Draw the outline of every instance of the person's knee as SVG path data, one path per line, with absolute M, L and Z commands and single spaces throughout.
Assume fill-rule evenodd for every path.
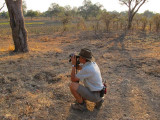
M 74 91 L 72 90 L 76 91 L 77 91 L 77 90 L 79 86 L 79 84 L 74 82 L 72 82 L 69 87 L 70 87 L 70 90 Z

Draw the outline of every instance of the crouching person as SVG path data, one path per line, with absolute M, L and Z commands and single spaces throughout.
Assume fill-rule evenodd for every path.
M 104 87 L 102 81 L 101 73 L 99 68 L 97 64 L 91 59 L 93 58 L 92 55 L 91 50 L 84 48 L 85 49 L 81 49 L 81 50 L 78 57 L 79 58 L 79 62 L 83 65 L 81 66 L 76 67 L 76 62 L 77 56 L 73 55 L 71 58 L 72 64 L 71 79 L 70 90 L 72 94 L 75 97 L 76 101 L 70 106 L 74 109 L 80 110 L 82 111 L 86 110 L 86 105 L 85 100 L 91 101 L 96 103 L 95 108 L 99 109 L 102 106 L 103 100 L 102 96 L 100 96 L 100 92 L 103 88 Z M 81 71 L 76 74 L 76 68 Z M 82 80 L 83 82 L 84 85 L 79 84 Z

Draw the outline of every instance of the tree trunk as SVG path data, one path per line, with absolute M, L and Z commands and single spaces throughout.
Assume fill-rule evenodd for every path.
M 119 27 L 119 25 L 118 20 L 117 22 L 117 31 Z
M 128 21 L 128 30 L 130 30 L 132 26 L 132 21 Z
M 8 10 L 10 18 L 10 24 L 12 31 L 12 35 L 14 43 L 15 48 L 14 52 L 28 52 L 27 37 L 27 32 L 25 28 L 24 21 L 24 19 L 22 9 L 22 0 L 5 0 Z
M 152 29 L 152 24 L 150 22 L 149 27 L 150 33 Z
M 129 11 L 128 16 L 128 30 L 130 30 L 132 26 L 133 15 L 132 15 L 131 11 Z
M 160 31 L 159 30 L 160 24 L 158 22 L 156 25 L 156 32 Z
M 109 31 L 109 27 L 110 21 L 106 21 L 105 23 L 106 25 L 106 29 L 108 33 Z

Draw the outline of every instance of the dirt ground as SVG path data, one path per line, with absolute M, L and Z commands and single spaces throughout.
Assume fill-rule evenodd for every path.
M 106 33 L 98 33 L 96 36 L 93 32 L 85 31 L 84 32 L 66 33 L 62 36 L 57 33 L 50 35 L 35 35 L 29 36 L 28 41 L 30 52 L 25 54 L 15 54 L 9 53 L 9 50 L 13 49 L 11 36 L 0 37 L 0 116 L 0 120 L 79 120 L 160 120 L 160 36 L 155 34 L 135 33 L 114 32 Z M 99 110 L 94 110 L 94 103 L 87 101 L 88 111 L 83 112 L 72 110 L 69 105 L 74 101 L 74 99 L 69 90 L 68 84 L 70 83 L 70 77 L 71 65 L 69 62 L 69 54 L 80 51 L 80 48 L 88 47 L 92 50 L 97 63 L 100 67 L 103 79 L 107 81 L 107 94 L 102 108 Z

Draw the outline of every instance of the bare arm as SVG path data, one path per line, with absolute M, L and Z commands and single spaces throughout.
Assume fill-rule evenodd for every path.
M 76 77 L 76 68 L 74 67 L 72 67 L 71 76 L 71 81 L 74 82 L 78 82 L 79 80 L 80 79 Z
M 76 77 L 76 67 L 72 67 L 71 76 L 71 81 L 74 82 L 78 82 L 79 80 L 80 79 Z M 76 64 L 76 56 L 74 56 L 71 58 L 72 64 L 73 65 L 75 66 Z M 78 68 L 79 69 L 80 69 L 79 65 Z

